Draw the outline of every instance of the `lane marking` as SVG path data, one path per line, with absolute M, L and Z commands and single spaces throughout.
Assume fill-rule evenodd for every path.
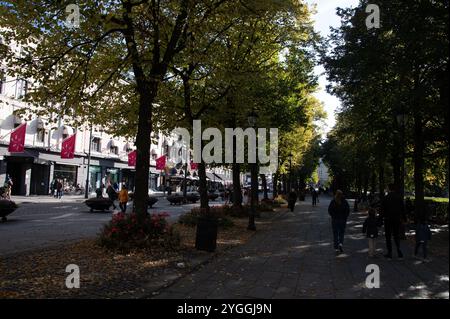
M 66 213 L 68 214 L 64 214 L 59 216 L 48 218 L 51 219 L 59 219 L 68 217 L 74 215 L 74 213 Z

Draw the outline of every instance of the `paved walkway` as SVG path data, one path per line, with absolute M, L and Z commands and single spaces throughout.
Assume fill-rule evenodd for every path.
M 449 298 L 449 288 L 448 231 L 444 235 L 447 247 L 446 252 L 439 255 L 431 255 L 432 262 L 426 264 L 415 260 L 412 256 L 412 247 L 410 243 L 403 241 L 405 259 L 388 261 L 382 257 L 383 239 L 379 238 L 378 251 L 380 257 L 373 259 L 367 259 L 367 241 L 361 233 L 361 226 L 366 214 L 352 213 L 347 229 L 346 240 L 344 244 L 345 253 L 337 258 L 331 244 L 331 228 L 327 210 L 329 199 L 321 198 L 319 205 L 313 209 L 308 201 L 297 204 L 294 213 L 285 213 L 276 220 L 268 231 L 256 234 L 248 244 L 233 249 L 218 257 L 198 271 L 183 278 L 178 282 L 162 291 L 154 298 L 316 298 Z M 367 273 L 365 272 L 367 264 L 377 264 L 380 269 L 381 288 L 368 290 L 365 285 Z

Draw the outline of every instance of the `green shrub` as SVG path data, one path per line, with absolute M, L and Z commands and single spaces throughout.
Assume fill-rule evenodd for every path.
M 278 206 L 276 207 L 278 207 L 282 205 L 287 205 L 288 203 L 283 197 L 279 196 L 278 196 L 273 200 L 273 204 Z
M 449 202 L 442 199 L 430 198 L 425 198 L 425 208 L 427 217 L 434 223 L 439 224 L 447 224 L 449 219 Z M 414 206 L 414 199 L 413 197 L 409 199 L 412 201 L 412 205 Z
M 231 206 L 228 215 L 237 218 L 245 218 L 249 216 L 250 208 L 248 205 L 243 205 L 239 206 Z
M 448 215 L 449 203 L 447 202 L 441 201 L 437 201 L 430 199 L 426 199 L 425 202 L 425 207 L 427 212 L 427 216 L 434 222 L 438 224 L 447 224 L 448 222 Z
M 169 215 L 165 213 L 147 215 L 142 223 L 138 223 L 138 219 L 136 213 L 127 214 L 123 213 L 119 213 L 114 215 L 111 221 L 105 225 L 99 236 L 98 242 L 100 246 L 121 251 L 128 251 L 134 248 L 151 248 L 157 246 L 163 246 L 169 248 L 174 248 L 180 245 L 180 239 L 178 235 L 169 224 L 166 219 Z
M 261 202 L 258 206 L 258 210 L 261 212 L 272 212 L 273 210 L 273 204 L 272 204 L 265 202 L 261 201 Z
M 222 228 L 228 228 L 234 226 L 233 222 L 227 215 L 231 212 L 231 208 L 227 205 L 220 206 L 216 206 L 210 207 L 208 215 L 212 216 L 216 218 L 218 222 L 218 226 Z M 187 213 L 180 216 L 178 222 L 181 224 L 192 227 L 197 225 L 199 217 L 205 214 L 199 207 L 191 208 L 191 211 Z

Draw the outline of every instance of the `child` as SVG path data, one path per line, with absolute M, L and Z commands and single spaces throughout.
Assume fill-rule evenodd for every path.
M 415 248 L 415 252 L 414 254 L 416 258 L 419 258 L 418 253 L 420 246 L 422 246 L 423 258 L 424 263 L 430 261 L 427 257 L 427 244 L 428 240 L 431 240 L 431 231 L 429 226 L 427 222 L 427 218 L 423 216 L 421 217 L 420 217 L 416 225 L 416 232 L 415 237 L 416 243 Z
M 375 241 L 378 236 L 378 226 L 377 213 L 376 209 L 375 209 L 371 207 L 368 211 L 368 216 L 364 222 L 362 232 L 367 235 L 365 236 L 368 238 L 369 246 L 369 257 L 375 257 L 376 243 Z
M 121 191 L 120 191 L 118 196 L 119 198 L 119 207 L 120 207 L 122 212 L 125 213 L 126 211 L 128 199 L 129 199 L 127 187 L 124 185 L 123 184 Z

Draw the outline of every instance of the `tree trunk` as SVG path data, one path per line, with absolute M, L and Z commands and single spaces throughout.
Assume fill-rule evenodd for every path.
M 374 168 L 372 165 L 371 170 L 372 168 L 371 183 L 371 195 L 372 193 L 373 197 L 376 192 L 376 173 Z
M 369 173 L 367 170 L 364 175 L 364 185 L 363 194 L 363 198 L 365 201 L 367 197 L 367 193 L 369 188 Z
M 264 174 L 260 174 L 262 182 L 263 189 L 264 193 L 263 197 L 264 199 L 268 199 L 268 193 L 267 182 L 266 175 Z
M 144 92 L 140 92 L 138 129 L 136 137 L 136 151 L 137 149 L 136 164 L 135 189 L 134 196 L 134 208 L 138 218 L 138 221 L 141 222 L 145 219 L 148 207 L 148 182 L 150 162 L 150 157 L 151 137 L 150 139 L 152 124 L 151 118 L 152 114 L 152 106 L 156 93 L 157 85 L 155 84 L 151 93 Z
M 391 152 L 391 163 L 393 171 L 393 178 L 394 186 L 395 184 L 397 190 L 400 190 L 402 187 L 402 156 L 400 155 L 401 151 L 401 148 L 405 146 L 399 140 L 399 138 L 394 137 L 394 145 Z
M 414 151 L 413 155 L 414 161 L 414 174 L 415 196 L 415 210 L 416 216 L 421 216 L 425 213 L 424 200 L 424 187 L 423 174 L 424 162 L 423 158 L 424 142 L 423 137 L 422 116 L 418 111 L 414 116 Z
M 258 178 L 258 166 L 255 162 L 255 164 L 250 164 L 251 166 L 251 202 L 255 210 L 255 214 L 256 214 L 256 210 L 259 202 L 259 198 L 258 193 L 259 195 Z
M 275 199 L 278 195 L 278 184 L 279 174 L 277 173 L 274 174 L 273 185 L 273 199 Z
M 234 163 L 232 164 L 233 184 L 233 206 L 236 207 L 241 207 L 242 205 L 242 192 L 240 184 L 240 164 L 238 163 Z
M 385 189 L 384 171 L 384 161 L 382 160 L 380 160 L 379 165 L 379 173 L 378 178 L 379 176 L 379 187 L 380 199 L 384 197 Z
M 207 186 L 206 175 L 206 166 L 202 159 L 202 161 L 198 165 L 199 184 L 200 202 L 200 208 L 207 211 L 209 210 L 209 203 Z

